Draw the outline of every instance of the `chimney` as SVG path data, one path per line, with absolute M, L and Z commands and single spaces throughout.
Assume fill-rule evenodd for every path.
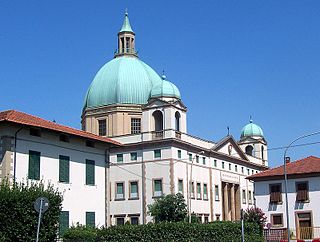
M 290 163 L 290 157 L 286 157 L 285 160 L 286 163 Z

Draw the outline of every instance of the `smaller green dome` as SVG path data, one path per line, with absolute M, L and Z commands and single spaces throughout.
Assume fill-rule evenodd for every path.
M 252 120 L 250 120 L 250 123 L 244 126 L 241 132 L 241 138 L 247 137 L 256 136 L 264 137 L 263 132 L 260 126 L 259 126 L 255 124 L 254 124 Z
M 164 74 L 162 77 L 162 82 L 157 84 L 151 89 L 151 93 L 150 96 L 151 98 L 160 97 L 174 97 L 180 99 L 181 99 L 180 91 L 179 90 L 174 84 L 169 81 L 166 80 L 166 76 Z

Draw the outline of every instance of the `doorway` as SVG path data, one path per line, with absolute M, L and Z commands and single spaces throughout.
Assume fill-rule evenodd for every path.
M 311 212 L 298 212 L 300 213 L 296 213 L 296 221 L 297 237 L 300 239 L 312 239 L 313 237 L 313 229 L 312 220 L 312 216 Z

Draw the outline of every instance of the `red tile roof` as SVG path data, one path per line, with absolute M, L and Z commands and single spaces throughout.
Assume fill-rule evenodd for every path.
M 14 110 L 10 110 L 6 111 L 0 112 L 0 122 L 4 122 L 5 121 L 19 124 L 42 128 L 50 130 L 64 133 L 81 137 L 88 139 L 99 141 L 112 144 L 119 146 L 120 145 L 121 146 L 122 144 L 111 139 L 92 134 L 92 133 L 87 132 L 62 125 L 44 119 L 28 114 Z
M 320 158 L 314 156 L 310 156 L 293 162 L 287 163 L 287 172 L 288 178 L 289 178 L 293 176 L 308 176 L 314 174 L 320 173 Z M 278 167 L 267 170 L 247 177 L 247 179 L 255 181 L 256 180 L 265 180 L 274 179 L 278 178 L 283 179 L 284 173 L 284 167 L 283 165 Z

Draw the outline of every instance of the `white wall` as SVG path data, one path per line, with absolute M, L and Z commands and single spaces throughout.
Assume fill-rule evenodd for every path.
M 320 208 L 319 204 L 320 190 L 320 177 L 308 177 L 310 178 L 288 179 L 288 196 L 290 228 L 296 228 L 295 217 L 295 213 L 305 211 L 312 211 L 312 217 L 314 227 L 320 227 Z M 255 189 L 256 201 L 257 207 L 260 207 L 265 213 L 269 222 L 271 222 L 271 214 L 279 213 L 283 213 L 283 219 L 284 227 L 288 226 L 287 225 L 286 220 L 285 195 L 284 180 L 274 180 L 270 181 L 261 181 L 255 182 Z M 309 198 L 310 202 L 306 203 L 299 203 L 299 206 L 296 202 L 296 182 L 301 181 L 309 181 Z M 275 184 L 277 183 L 282 185 L 282 204 L 273 205 L 273 206 L 269 203 L 270 199 L 269 190 L 269 184 Z

